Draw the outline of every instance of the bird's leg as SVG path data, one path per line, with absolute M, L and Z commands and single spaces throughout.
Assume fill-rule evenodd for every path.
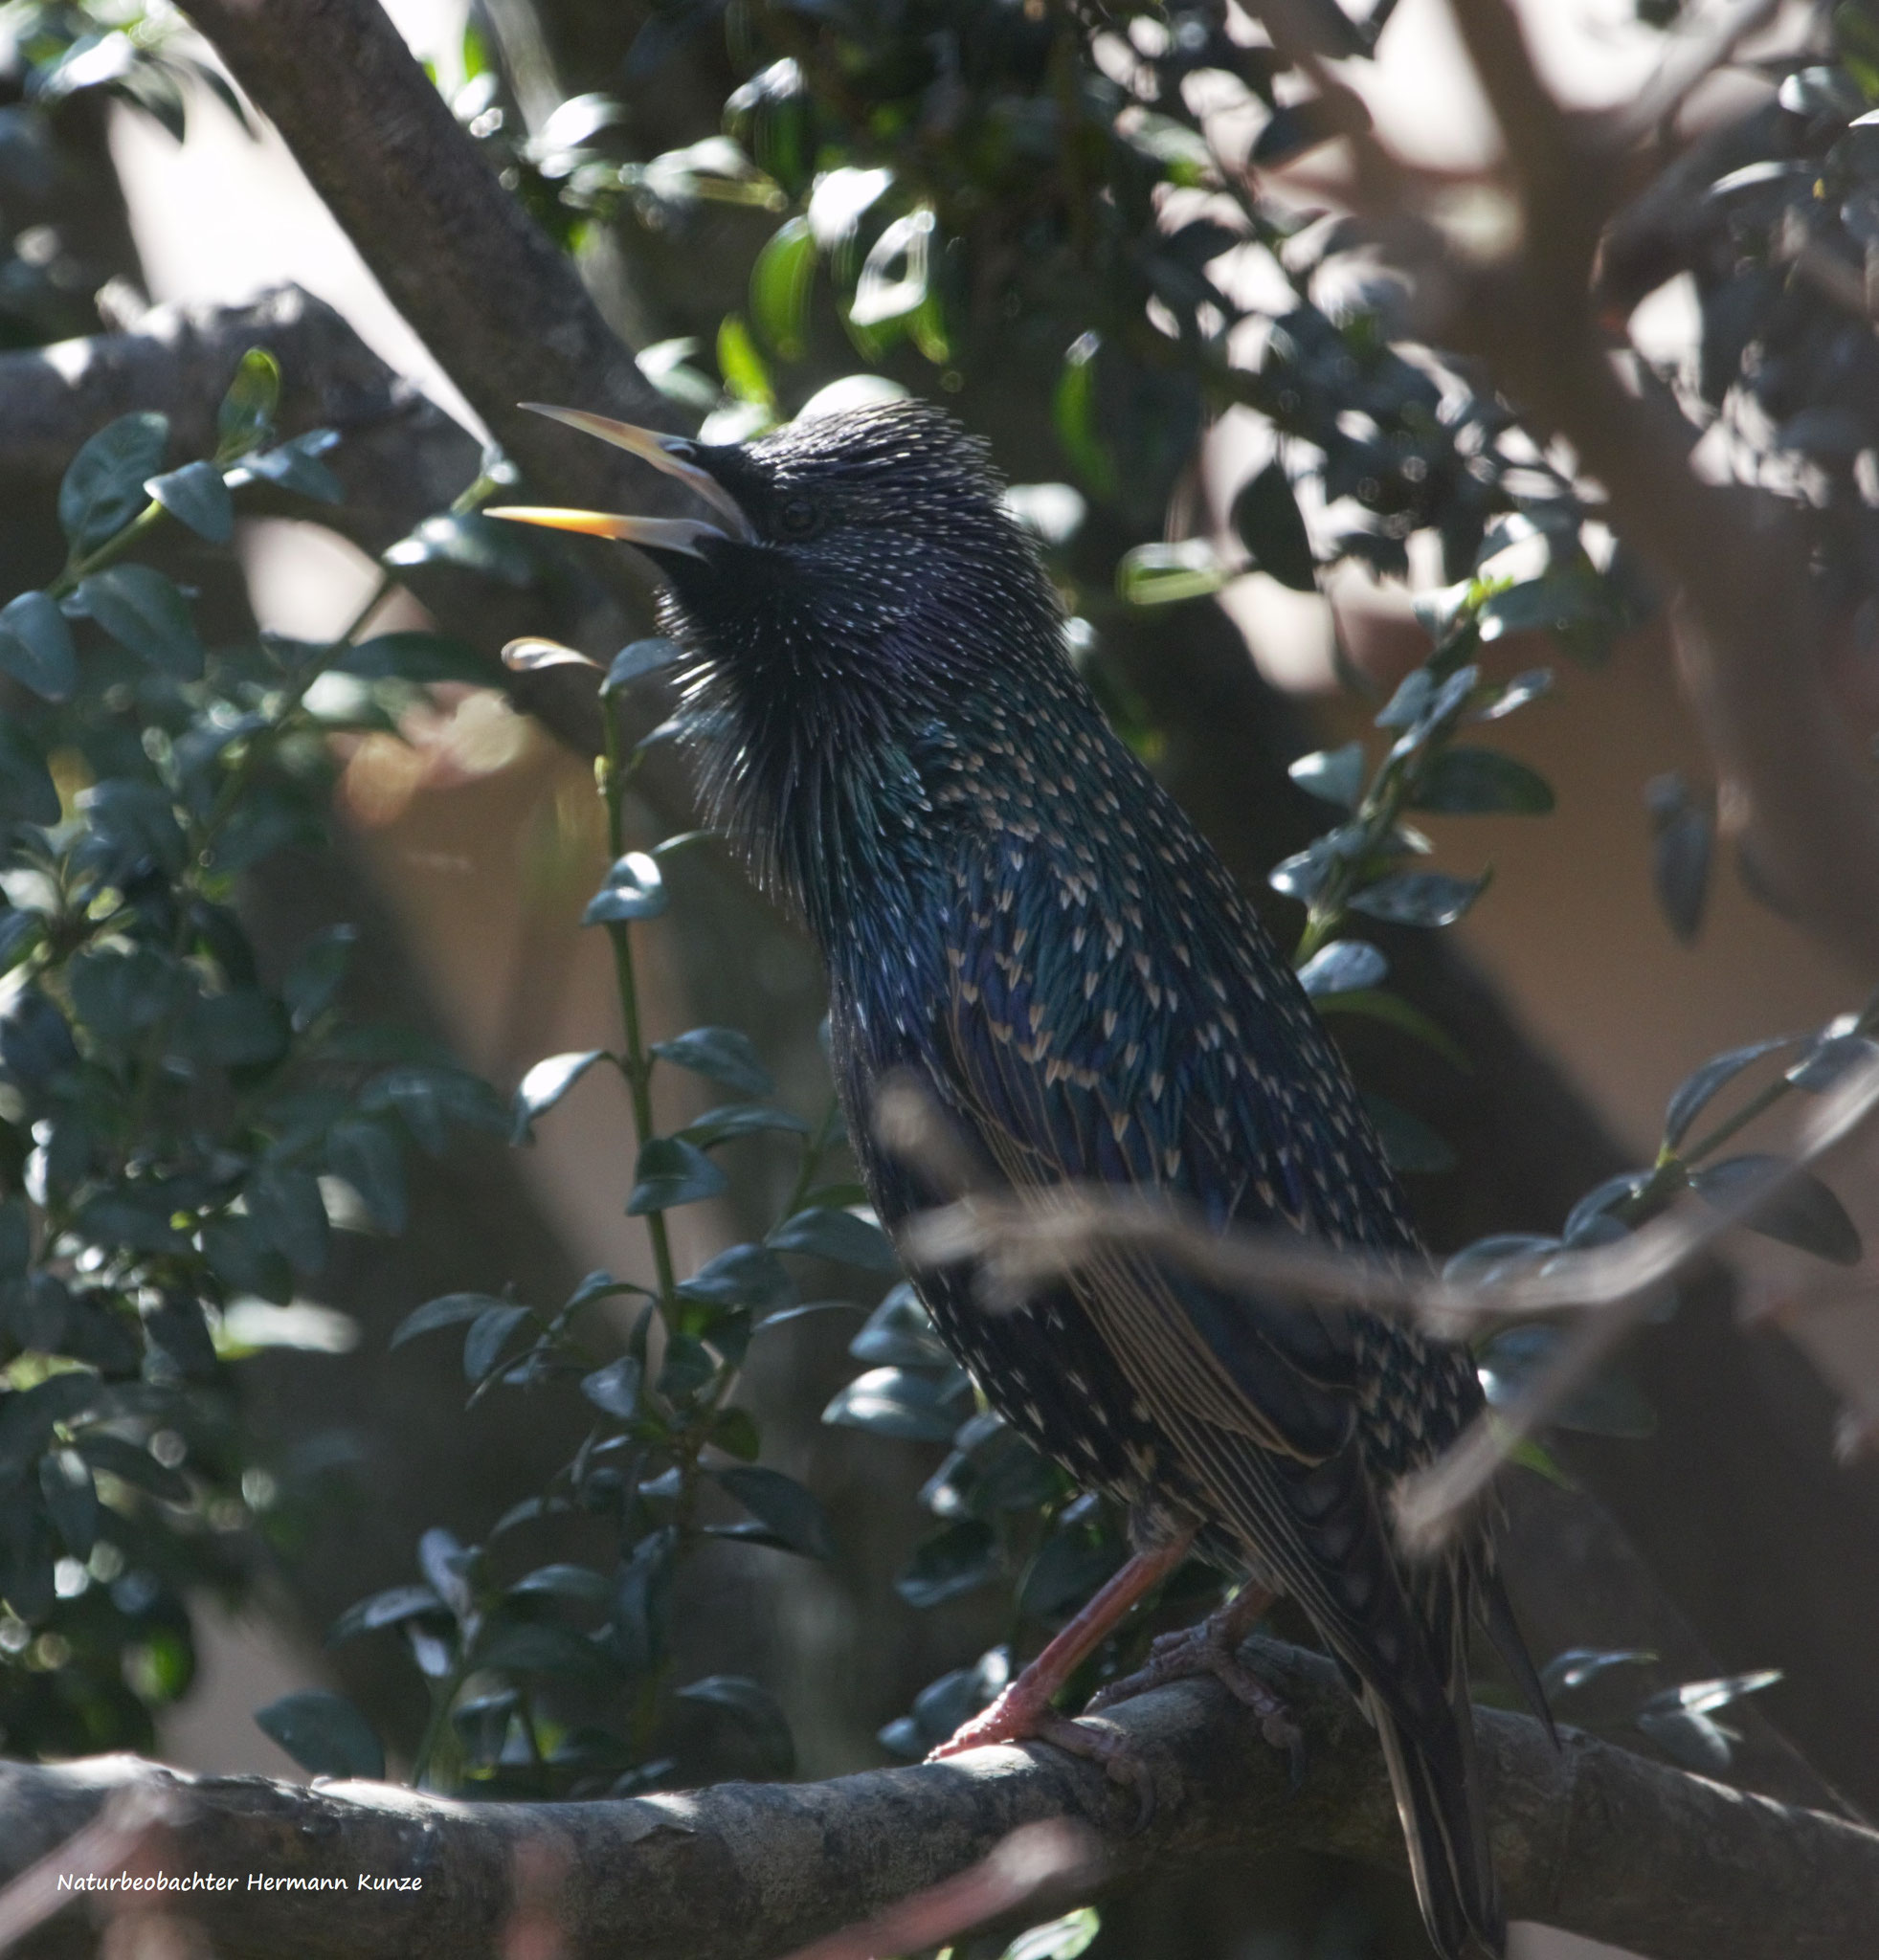
M 1085 1713 L 1097 1713 L 1159 1685 L 1199 1676 L 1213 1676 L 1259 1717 L 1265 1741 L 1289 1754 L 1294 1783 L 1302 1772 L 1302 1735 L 1279 1693 L 1240 1659 L 1239 1647 L 1273 1601 L 1274 1592 L 1249 1582 L 1224 1606 L 1197 1625 L 1156 1637 L 1144 1665 L 1134 1673 L 1108 1684 L 1090 1700 Z
M 983 1746 L 1038 1739 L 1101 1764 L 1113 1780 L 1135 1787 L 1146 1813 L 1152 1807 L 1153 1793 L 1147 1768 L 1120 1738 L 1087 1726 L 1057 1712 L 1051 1703 L 1069 1678 L 1123 1616 L 1142 1597 L 1180 1564 L 1191 1543 L 1192 1534 L 1132 1557 L 1051 1640 L 989 1706 L 929 1753 L 930 1762 Z

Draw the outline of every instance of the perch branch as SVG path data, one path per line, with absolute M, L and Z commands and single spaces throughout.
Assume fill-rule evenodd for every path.
M 297 1787 L 250 1778 L 190 1779 L 126 1757 L 58 1767 L 0 1765 L 0 1874 L 25 1871 L 91 1821 L 112 1793 L 142 1785 L 169 1793 L 183 1815 L 141 1854 L 145 1870 L 235 1877 L 232 1890 L 153 1896 L 166 1910 L 196 1919 L 223 1959 L 445 1960 L 489 1948 L 529 1869 L 560 1871 L 559 1933 L 570 1960 L 631 1950 L 637 1960 L 767 1960 L 955 1876 L 1025 1825 L 1059 1818 L 1088 1830 L 1107 1886 L 1224 1849 L 1251 1858 L 1290 1846 L 1401 1870 L 1404 1845 L 1375 1736 L 1325 1659 L 1261 1640 L 1257 1661 L 1284 1689 L 1310 1742 L 1305 1786 L 1289 1796 L 1286 1761 L 1260 1741 L 1255 1721 L 1213 1682 L 1183 1683 L 1141 1697 L 1107 1715 L 1152 1766 L 1160 1800 L 1147 1828 L 1133 1829 L 1134 1802 L 1088 1766 L 1046 1748 L 985 1749 L 938 1765 L 856 1774 L 815 1785 L 739 1785 L 610 1803 L 468 1805 L 365 1784 Z M 1491 1783 L 1494 1847 L 1510 1914 L 1622 1944 L 1661 1960 L 1837 1960 L 1863 1948 L 1879 1886 L 1879 1833 L 1708 1782 L 1568 1729 L 1557 1751 L 1531 1719 L 1478 1709 L 1478 1735 Z M 50 1954 L 83 1945 L 88 1927 L 72 1912 L 34 1936 L 28 1951 Z M 342 1880 L 333 1889 L 251 1888 L 249 1878 Z M 421 1879 L 421 1890 L 359 1891 L 360 1876 Z

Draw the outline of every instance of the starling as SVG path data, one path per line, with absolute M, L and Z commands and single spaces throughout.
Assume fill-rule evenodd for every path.
M 700 495 L 709 518 L 654 519 L 541 510 L 498 513 L 638 544 L 666 577 L 665 626 L 687 651 L 703 782 L 711 808 L 756 879 L 806 921 L 828 965 L 836 1075 L 870 1194 L 890 1231 L 934 1194 L 875 1141 L 870 1110 L 884 1080 L 909 1074 L 991 1174 L 1017 1188 L 1098 1180 L 1174 1196 L 1215 1226 L 1286 1228 L 1347 1248 L 1419 1257 L 1394 1176 L 1334 1046 L 1241 893 L 1176 805 L 1110 728 L 1066 655 L 1063 615 L 1032 544 L 1005 508 L 982 446 L 931 407 L 902 402 L 799 424 L 743 446 L 705 446 L 560 410 L 548 412 L 631 450 Z M 1483 1406 L 1468 1353 L 1373 1314 L 1233 1297 L 1149 1257 L 1117 1250 L 1004 1314 L 979 1305 L 969 1267 L 924 1274 L 915 1282 L 938 1330 L 1001 1415 L 1084 1485 L 1126 1509 L 1134 1557 L 951 1748 L 1036 1735 L 1096 1752 L 1089 1728 L 1054 1714 L 1049 1699 L 1127 1609 L 1192 1549 L 1244 1582 L 1224 1621 L 1162 1648 L 1151 1672 L 1212 1665 L 1284 1735 L 1283 1708 L 1232 1662 L 1233 1637 L 1282 1591 L 1302 1607 L 1376 1725 L 1396 1793 L 1426 1927 L 1443 1955 L 1501 1949 L 1503 1930 L 1473 1746 L 1465 1649 L 1477 1615 L 1530 1682 L 1484 1527 L 1443 1559 L 1409 1563 L 1395 1545 L 1384 1500 L 1394 1481 L 1441 1453 Z

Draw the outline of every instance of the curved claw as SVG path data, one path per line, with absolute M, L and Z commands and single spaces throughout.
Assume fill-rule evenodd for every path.
M 1282 1696 L 1240 1659 L 1233 1637 L 1236 1628 L 1232 1607 L 1196 1626 L 1159 1637 L 1152 1644 L 1147 1661 L 1137 1672 L 1106 1685 L 1085 1706 L 1085 1715 L 1100 1713 L 1151 1689 L 1183 1680 L 1211 1676 L 1259 1717 L 1262 1736 L 1272 1747 L 1285 1751 L 1288 1760 L 1288 1794 L 1294 1794 L 1302 1784 L 1306 1767 L 1304 1737 Z

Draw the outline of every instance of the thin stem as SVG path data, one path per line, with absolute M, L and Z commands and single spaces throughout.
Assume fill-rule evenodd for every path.
M 804 1141 L 797 1174 L 784 1209 L 784 1217 L 790 1217 L 802 1209 L 812 1189 L 821 1159 L 829 1147 L 830 1139 L 839 1115 L 839 1101 L 832 1095 L 815 1132 Z
M 605 928 L 611 941 L 623 1026 L 623 1052 L 619 1060 L 630 1093 L 637 1149 L 642 1149 L 654 1134 L 651 1100 L 651 1061 L 644 1045 L 629 923 L 609 921 Z M 610 852 L 615 860 L 625 853 L 624 798 L 629 773 L 622 757 L 616 709 L 612 697 L 602 696 L 604 751 L 597 772 L 607 814 Z M 678 1319 L 675 1274 L 664 1214 L 657 1210 L 644 1215 L 654 1258 L 661 1317 L 670 1328 Z
M 68 595 L 87 576 L 115 561 L 134 543 L 160 523 L 166 513 L 163 505 L 153 500 L 137 517 L 88 554 L 74 557 L 46 590 L 47 596 L 56 599 Z

